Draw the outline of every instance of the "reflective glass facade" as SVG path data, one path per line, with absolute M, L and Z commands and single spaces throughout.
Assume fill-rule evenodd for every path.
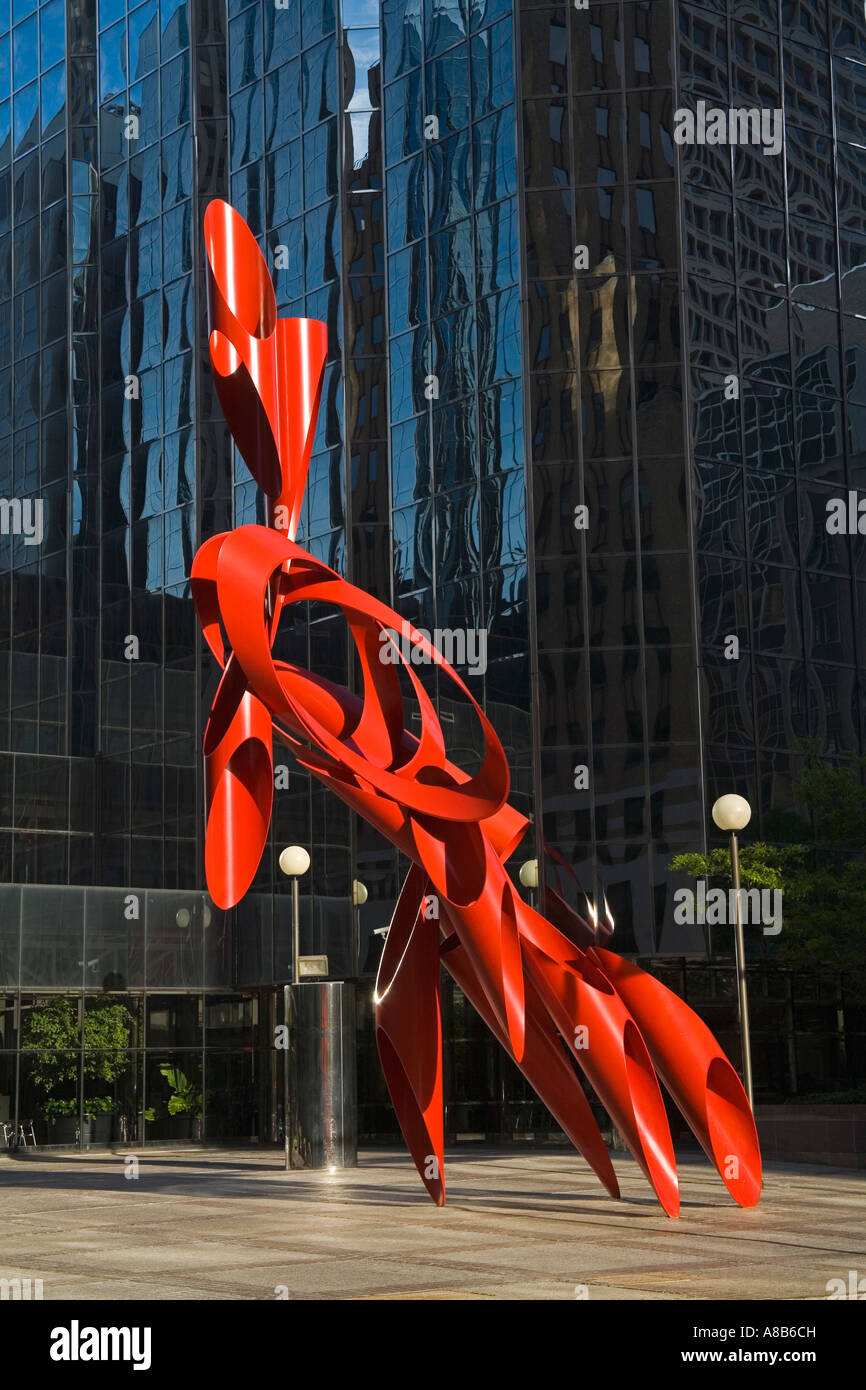
M 134 1022 L 128 1092 L 141 1114 L 150 1037 L 157 1049 L 191 1047 L 206 1073 L 208 994 L 267 1014 L 266 987 L 290 976 L 287 894 L 275 860 L 286 843 L 309 846 L 313 869 L 302 882 L 302 952 L 326 952 L 332 976 L 372 978 L 405 864 L 301 769 L 278 765 L 272 834 L 251 895 L 225 919 L 204 899 L 201 741 L 218 674 L 201 641 L 188 590 L 191 559 L 202 539 L 264 515 L 258 493 L 228 436 L 210 378 L 200 227 L 210 198 L 228 197 L 250 223 L 272 268 L 280 313 L 326 320 L 330 351 L 299 539 L 318 557 L 422 627 L 483 635 L 483 661 L 454 661 L 495 725 L 513 769 L 513 801 L 533 822 L 512 866 L 552 848 L 614 912 L 619 949 L 646 957 L 705 956 L 725 945 L 674 922 L 670 855 L 708 844 L 707 806 L 733 786 L 751 799 L 754 833 L 768 839 L 794 802 L 797 738 L 814 737 L 829 760 L 864 752 L 866 537 L 827 532 L 827 501 L 866 487 L 866 21 L 856 0 L 601 0 L 586 7 L 496 0 L 61 0 L 0 0 L 0 500 L 0 663 L 0 875 L 19 904 L 0 927 L 0 990 L 18 1020 L 0 1039 L 6 1079 L 16 1071 L 22 1011 L 55 994 L 75 1002 L 82 1053 L 84 1007 L 94 986 L 123 995 Z M 677 143 L 678 114 L 701 104 L 781 113 L 779 153 L 751 144 Z M 352 686 L 358 679 L 343 623 L 313 607 L 281 631 L 277 653 Z M 492 1104 L 504 1084 L 452 998 L 454 1104 Z M 147 929 L 122 915 L 128 894 L 156 903 L 161 892 L 177 896 L 159 979 L 150 979 Z M 479 753 L 473 720 L 423 666 L 452 754 L 469 767 Z M 146 1032 L 149 993 L 198 999 L 194 1043 Z M 40 944 L 46 902 L 79 940 L 82 962 L 63 965 Z M 370 1133 L 387 1128 L 374 1064 L 364 1067 Z M 766 1061 L 765 1087 L 784 1092 L 797 1067 Z M 269 1120 L 243 1118 L 235 1132 L 268 1134 Z M 352 880 L 366 884 L 368 904 L 353 914 Z M 125 967 L 116 965 L 117 934 L 130 931 Z M 560 886 L 581 911 L 585 901 L 566 875 Z
M 773 815 L 793 809 L 794 742 L 813 737 L 829 759 L 862 751 L 866 552 L 863 537 L 827 534 L 827 502 L 864 485 L 864 290 L 866 267 L 864 171 L 866 48 L 863 14 L 852 2 L 825 5 L 741 6 L 731 18 L 686 4 L 680 10 L 680 80 L 684 103 L 704 96 L 716 104 L 785 108 L 785 145 L 781 158 L 757 150 L 705 148 L 684 164 L 684 255 L 687 280 L 690 398 L 702 670 L 703 734 L 708 747 L 708 796 L 735 782 L 760 809 L 761 828 L 771 838 Z M 739 663 L 724 660 L 723 633 L 743 633 Z M 723 382 L 732 373 L 741 383 L 739 401 L 725 400 Z
M 701 838 L 706 808 L 725 790 L 737 786 L 756 808 L 750 832 L 767 839 L 795 804 L 796 740 L 809 736 L 830 759 L 863 751 L 864 538 L 827 535 L 827 501 L 862 486 L 864 75 L 866 25 L 855 4 L 625 2 L 588 7 L 520 5 L 526 237 L 526 362 L 530 391 L 537 631 L 540 796 L 545 839 L 605 882 L 623 949 L 666 953 L 695 948 L 673 919 L 668 858 Z M 778 119 L 780 149 L 733 143 L 677 143 L 677 115 L 704 107 L 758 109 Z M 567 786 L 570 756 L 590 769 L 588 789 L 576 797 Z M 586 533 L 575 533 L 571 516 L 581 502 L 590 509 Z

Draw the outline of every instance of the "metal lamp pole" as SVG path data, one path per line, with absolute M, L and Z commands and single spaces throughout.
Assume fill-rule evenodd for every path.
M 748 802 L 740 796 L 729 794 L 718 799 L 713 805 L 712 816 L 715 824 L 721 829 L 729 832 L 732 878 L 736 904 L 736 917 L 734 931 L 735 958 L 738 993 L 738 1005 L 743 1071 L 743 1081 L 750 1107 L 753 1111 L 753 1086 L 744 938 L 740 885 L 737 831 L 745 828 L 751 817 L 751 809 Z
M 283 1071 L 284 1093 L 284 1165 L 287 1172 L 291 1166 L 290 1157 L 290 1053 L 289 1040 L 291 1009 L 291 993 L 289 985 L 283 986 L 284 1022 L 286 1030 L 286 1045 L 284 1053 L 284 1067 Z
M 299 924 L 299 877 L 308 871 L 311 862 L 308 852 L 301 846 L 293 845 L 285 848 L 280 854 L 278 863 L 282 872 L 292 880 L 292 919 L 293 941 L 292 987 L 299 985 L 299 961 L 300 957 Z M 289 1170 L 291 1166 L 290 1141 L 290 1056 L 291 1048 L 287 1046 L 285 1050 L 284 1073 L 284 1139 L 285 1169 Z M 287 1032 L 286 1040 L 288 1045 L 289 1024 L 291 1012 L 291 988 L 287 985 L 283 988 L 284 1008 L 284 1020 Z
M 293 931 L 293 984 L 297 985 L 300 979 L 299 972 L 300 941 L 299 930 L 299 890 L 298 877 L 294 876 L 292 880 Z
M 353 880 L 352 890 L 353 904 L 353 975 L 357 978 L 359 967 L 360 943 L 360 908 L 368 901 L 368 890 L 365 884 L 358 880 Z

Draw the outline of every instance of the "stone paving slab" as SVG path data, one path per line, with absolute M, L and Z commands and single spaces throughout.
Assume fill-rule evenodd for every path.
M 280 1295 L 303 1300 L 617 1300 L 826 1300 L 827 1280 L 866 1272 L 866 1172 L 768 1164 L 761 1204 L 748 1212 L 734 1206 L 710 1166 L 698 1158 L 680 1160 L 682 1210 L 678 1221 L 666 1218 L 634 1161 L 621 1154 L 613 1156 L 623 1199 L 610 1200 L 579 1156 L 568 1152 L 463 1150 L 446 1157 L 447 1207 L 431 1205 L 407 1156 L 401 1150 L 363 1151 L 357 1168 L 336 1173 L 284 1172 L 281 1153 L 245 1150 L 139 1151 L 139 1178 L 127 1180 L 124 1153 L 0 1156 L 0 1278 L 40 1278 L 45 1300 L 272 1300 Z

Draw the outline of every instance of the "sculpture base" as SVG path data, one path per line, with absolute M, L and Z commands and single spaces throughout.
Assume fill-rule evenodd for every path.
M 287 1168 L 336 1169 L 357 1166 L 356 1032 L 354 982 L 337 982 L 307 982 L 284 987 L 284 1017 L 288 1024 L 289 1048 L 284 1058 L 288 1063 L 288 1096 L 283 1097 L 288 1120 L 286 1140 Z

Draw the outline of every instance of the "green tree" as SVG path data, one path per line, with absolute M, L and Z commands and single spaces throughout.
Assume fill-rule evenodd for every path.
M 748 888 L 786 889 L 803 865 L 808 855 L 808 847 L 800 845 L 779 847 L 759 842 L 741 847 L 739 855 L 741 886 Z M 681 872 L 695 878 L 707 878 L 712 887 L 729 888 L 732 884 L 730 854 L 728 848 L 715 848 L 709 854 L 689 853 L 674 856 L 667 865 L 673 872 Z
M 35 1085 L 49 1092 L 65 1082 L 77 1080 L 79 1038 L 77 1006 L 67 999 L 57 999 L 31 1013 L 22 1030 L 22 1047 L 36 1052 L 30 1064 L 30 1076 Z
M 862 857 L 866 848 L 866 782 L 862 779 L 866 773 L 866 758 L 856 758 L 843 764 L 828 763 L 821 758 L 815 744 L 805 743 L 800 745 L 805 754 L 805 764 L 797 785 L 799 795 L 813 815 L 815 827 L 814 839 L 817 846 L 831 846 L 852 851 Z
M 33 1010 L 22 1029 L 22 1047 L 34 1052 L 30 1068 L 31 1081 L 49 1093 L 66 1083 L 77 1082 L 80 1046 L 77 1004 L 68 999 L 59 998 Z M 126 1006 L 118 1003 L 102 1003 L 84 1012 L 84 1076 L 112 1083 L 126 1070 L 125 1049 L 129 1048 L 132 1017 Z
M 780 839 L 789 835 L 800 843 L 747 843 L 740 848 L 740 873 L 742 886 L 783 890 L 783 926 L 779 937 L 759 938 L 767 955 L 788 967 L 815 969 L 818 965 L 844 972 L 848 997 L 866 998 L 866 783 L 866 758 L 855 758 L 843 764 L 827 763 L 813 743 L 798 745 L 805 756 L 803 769 L 797 780 L 797 795 L 811 816 L 811 826 L 793 816 L 768 818 Z M 728 848 L 715 848 L 708 854 L 679 854 L 669 862 L 669 868 L 693 878 L 706 877 L 714 887 L 728 888 L 731 884 L 730 858 Z

